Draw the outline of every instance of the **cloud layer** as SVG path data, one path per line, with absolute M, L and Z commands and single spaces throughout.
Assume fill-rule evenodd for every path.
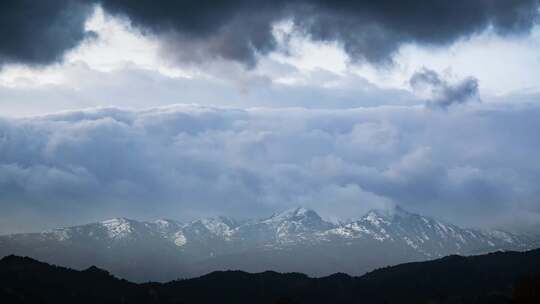
M 257 216 L 297 205 L 315 208 L 327 217 L 342 218 L 358 216 L 368 209 L 397 203 L 404 207 L 467 225 L 480 226 L 501 225 L 512 228 L 529 228 L 539 220 L 540 170 L 538 152 L 540 144 L 535 133 L 539 127 L 540 106 L 534 105 L 477 105 L 443 111 L 429 111 L 421 107 L 383 107 L 341 110 L 269 109 L 247 110 L 190 106 L 178 106 L 141 111 L 107 108 L 64 113 L 31 118 L 0 120 L 0 201 L 2 205 L 0 231 L 26 230 L 121 215 L 139 218 L 169 217 L 183 219 L 207 215 Z
M 129 66 L 109 72 L 98 71 L 83 63 L 67 64 L 62 71 L 65 82 L 56 84 L 41 84 L 28 80 L 23 80 L 17 85 L 0 85 L 0 112 L 9 116 L 22 116 L 35 115 L 69 109 L 86 108 L 107 105 L 120 107 L 139 108 L 157 107 L 177 103 L 190 103 L 208 105 L 243 107 L 295 107 L 318 108 L 346 108 L 364 106 L 391 105 L 407 105 L 422 104 L 422 100 L 406 90 L 380 88 L 360 76 L 352 74 L 343 76 L 322 70 L 310 72 L 300 71 L 292 66 L 262 61 L 267 67 L 266 71 L 259 73 L 255 71 L 246 72 L 238 69 L 227 70 L 227 80 L 204 77 L 170 77 L 153 70 L 145 69 L 135 66 Z M 284 76 L 295 77 L 298 81 L 292 84 L 280 83 L 274 79 Z M 277 70 L 270 74 L 268 70 Z

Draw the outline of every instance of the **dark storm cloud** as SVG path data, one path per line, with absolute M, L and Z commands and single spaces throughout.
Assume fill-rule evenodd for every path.
M 401 1 L 397 0 L 371 1 L 306 1 L 308 9 L 297 15 L 295 22 L 315 40 L 330 41 L 339 41 L 354 60 L 365 60 L 376 63 L 387 63 L 403 43 L 417 43 L 423 45 L 443 46 L 481 31 L 491 26 L 499 34 L 527 32 L 537 20 L 539 2 L 535 0 L 514 1 L 496 0 L 482 0 L 476 1 L 460 0 L 456 1 L 434 0 Z
M 153 1 L 105 0 L 100 2 L 106 11 L 112 14 L 127 17 L 136 26 L 148 33 L 160 35 L 164 42 L 166 48 L 177 60 L 201 62 L 215 57 L 238 61 L 251 65 L 255 63 L 257 53 L 264 54 L 276 48 L 276 42 L 272 33 L 272 23 L 282 17 L 284 4 L 279 1 L 245 1 L 241 0 L 225 1 L 161 1 L 157 3 Z
M 351 57 L 353 61 L 366 61 L 378 64 L 391 63 L 393 54 L 405 43 L 413 43 L 443 46 L 491 27 L 497 33 L 502 35 L 527 32 L 537 20 L 539 0 L 508 1 L 504 0 L 410 1 L 385 0 L 347 1 L 304 0 L 292 1 L 233 0 L 229 1 L 191 0 L 176 1 L 172 0 L 157 1 L 147 0 L 79 0 L 23 1 L 8 0 L 0 2 L 0 62 L 17 62 L 33 64 L 43 64 L 59 60 L 66 51 L 76 46 L 89 34 L 84 31 L 84 22 L 94 4 L 99 3 L 110 14 L 126 17 L 144 33 L 158 36 L 161 40 L 164 52 L 179 62 L 203 62 L 214 59 L 234 60 L 250 66 L 256 63 L 257 57 L 276 49 L 278 44 L 272 32 L 273 26 L 277 21 L 292 20 L 293 31 L 305 34 L 315 41 L 338 42 Z
M 84 31 L 84 22 L 92 11 L 92 6 L 73 0 L 52 0 L 44 1 L 22 0 L 5 0 L 0 2 L 0 64 L 11 63 L 23 63 L 33 65 L 49 64 L 62 59 L 65 52 L 75 47 L 88 37 L 94 33 Z
M 445 79 L 441 78 L 439 74 L 432 70 L 424 68 L 420 71 L 415 72 L 408 81 L 414 90 L 429 91 L 430 96 L 427 101 L 427 106 L 434 108 L 446 108 L 454 104 L 461 104 L 475 100 L 480 100 L 478 85 L 478 80 L 473 77 L 468 77 L 452 84 Z
M 323 1 L 206 1 L 156 1 L 102 0 L 102 4 L 109 13 L 126 16 L 138 27 L 147 32 L 163 36 L 167 52 L 177 53 L 176 59 L 200 61 L 213 57 L 236 60 L 252 65 L 258 54 L 265 54 L 275 49 L 277 44 L 272 34 L 272 25 L 279 20 L 292 20 L 296 31 L 306 34 L 313 40 L 339 42 L 354 61 L 368 61 L 374 63 L 389 63 L 394 54 L 403 43 L 414 43 L 438 46 L 445 45 L 492 27 L 494 31 L 502 35 L 527 32 L 538 19 L 538 0 L 508 1 L 503 0 L 413 1 Z

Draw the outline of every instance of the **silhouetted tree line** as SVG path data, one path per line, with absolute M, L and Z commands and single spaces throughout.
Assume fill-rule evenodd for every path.
M 304 274 L 294 273 L 282 274 L 270 271 L 253 274 L 240 271 L 228 271 L 214 272 L 198 278 L 173 281 L 168 283 L 154 283 L 136 284 L 114 277 L 106 271 L 93 267 L 80 271 L 54 266 L 25 257 L 9 256 L 0 260 L 0 303 L 22 304 L 27 303 L 166 303 L 188 304 L 195 303 L 266 303 L 270 304 L 365 303 L 407 303 L 476 304 L 487 303 L 540 304 L 540 249 L 527 252 L 501 252 L 471 257 L 451 256 L 428 262 L 409 263 L 377 270 L 360 277 L 354 277 L 344 274 L 336 274 L 321 278 L 310 278 Z

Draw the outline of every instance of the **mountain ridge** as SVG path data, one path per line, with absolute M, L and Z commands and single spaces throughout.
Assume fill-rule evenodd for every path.
M 94 266 L 81 271 L 52 265 L 30 258 L 11 255 L 0 259 L 0 301 L 16 304 L 37 303 L 164 303 L 240 303 L 284 304 L 289 303 L 305 304 L 332 303 L 395 303 L 484 304 L 521 304 L 538 303 L 540 296 L 536 291 L 540 288 L 540 249 L 523 252 L 498 252 L 473 256 L 449 256 L 431 261 L 407 263 L 378 269 L 358 277 L 337 273 L 322 278 L 313 278 L 301 273 L 280 273 L 273 271 L 250 273 L 242 271 L 216 271 L 196 278 L 170 281 L 165 283 L 150 283 L 138 284 L 116 278 L 107 271 Z
M 186 223 L 163 219 L 145 222 L 120 217 L 84 225 L 55 229 L 39 233 L 19 234 L 0 236 L 0 256 L 11 254 L 28 255 L 49 262 L 81 269 L 88 267 L 89 262 L 110 269 L 113 273 L 136 281 L 155 280 L 163 281 L 180 276 L 192 277 L 220 269 L 240 269 L 248 271 L 258 271 L 269 270 L 303 272 L 317 277 L 336 272 L 346 272 L 350 274 L 362 274 L 377 267 L 405 262 L 428 260 L 452 254 L 474 254 L 498 250 L 524 250 L 536 248 L 540 242 L 533 238 L 497 230 L 489 231 L 463 228 L 428 217 L 408 212 L 400 208 L 390 212 L 371 210 L 358 219 L 342 223 L 334 223 L 324 220 L 314 210 L 298 207 L 276 213 L 266 218 L 240 221 L 227 217 L 214 217 L 194 220 Z

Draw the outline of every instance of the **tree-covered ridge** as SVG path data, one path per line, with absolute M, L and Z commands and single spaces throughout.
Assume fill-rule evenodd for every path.
M 321 278 L 311 278 L 303 274 L 295 273 L 282 274 L 275 272 L 250 273 L 239 271 L 222 271 L 191 279 L 178 280 L 167 283 L 151 283 L 137 284 L 116 278 L 105 271 L 95 267 L 80 271 L 54 266 L 25 257 L 9 256 L 0 261 L 0 300 L 4 303 L 192 303 L 382 303 L 539 303 L 540 277 L 540 249 L 524 252 L 500 252 L 476 256 L 451 256 L 427 262 L 408 263 L 377 270 L 360 277 L 337 274 Z

